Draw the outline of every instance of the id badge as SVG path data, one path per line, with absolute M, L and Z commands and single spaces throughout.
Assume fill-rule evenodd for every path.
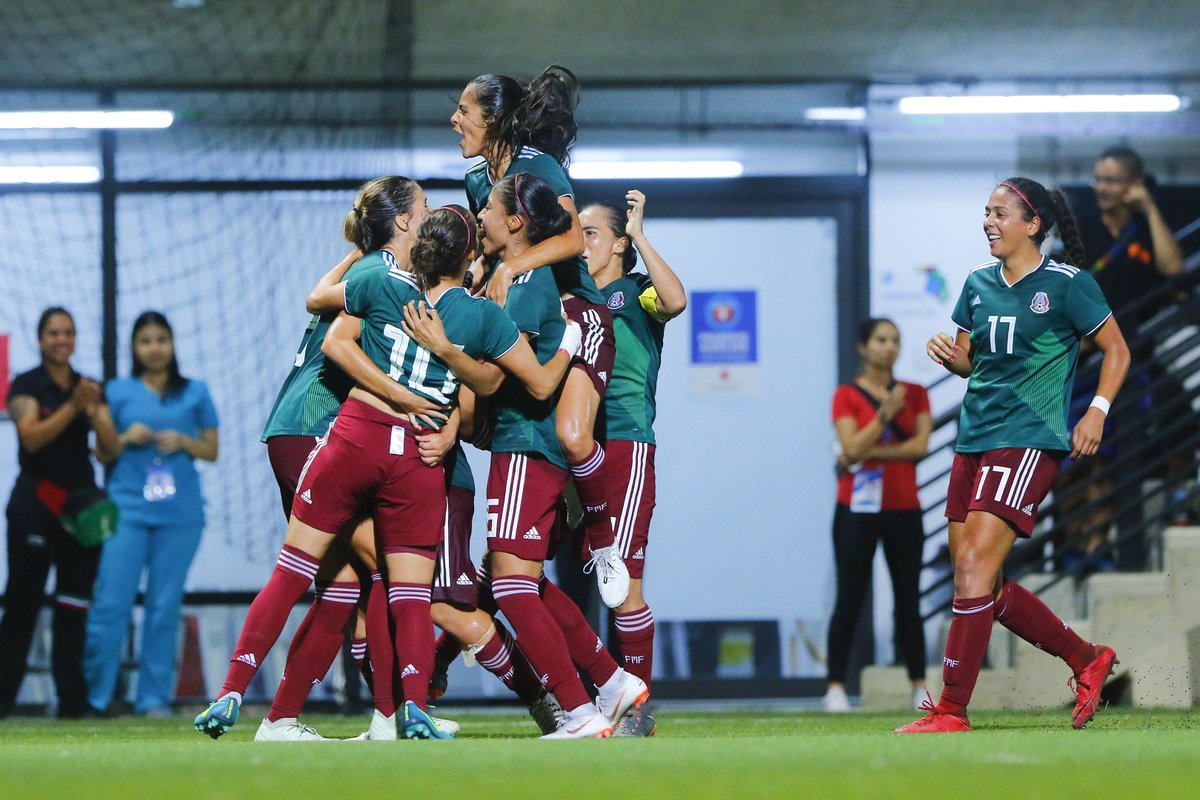
M 861 469 L 854 474 L 850 506 L 851 511 L 857 513 L 880 513 L 882 504 L 883 484 L 883 469 L 876 469 Z
M 173 498 L 176 492 L 175 480 L 171 468 L 156 457 L 146 470 L 145 484 L 143 489 L 144 499 L 148 502 L 159 502 Z

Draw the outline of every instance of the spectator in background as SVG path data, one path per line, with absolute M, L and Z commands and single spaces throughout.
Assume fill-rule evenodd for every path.
M 1087 265 L 1112 308 L 1119 325 L 1129 333 L 1133 368 L 1129 380 L 1130 390 L 1122 399 L 1122 405 L 1136 403 L 1122 418 L 1146 414 L 1153 408 L 1155 397 L 1166 397 L 1179 389 L 1172 380 L 1151 394 L 1149 387 L 1163 374 L 1160 367 L 1149 363 L 1154 357 L 1154 339 L 1138 338 L 1137 327 L 1175 300 L 1167 294 L 1130 311 L 1128 305 L 1158 289 L 1166 280 L 1183 272 L 1183 256 L 1151 193 L 1154 179 L 1146 174 L 1142 158 L 1128 146 L 1114 146 L 1100 153 L 1094 168 L 1094 189 L 1098 214 L 1081 216 L 1079 228 Z M 1079 463 L 1067 460 L 1055 485 L 1057 515 L 1066 518 L 1058 531 L 1065 546 L 1057 560 L 1063 569 L 1142 569 L 1146 557 L 1143 537 L 1128 533 L 1138 528 L 1143 512 L 1141 503 L 1126 504 L 1123 512 L 1116 515 L 1112 504 L 1104 499 L 1116 485 L 1108 467 L 1119 455 L 1111 443 L 1102 444 L 1096 458 Z M 1087 410 L 1083 402 L 1097 391 L 1097 377 L 1093 372 L 1077 380 L 1068 424 L 1075 425 Z M 1119 557 L 1114 560 L 1109 544 L 1110 528 L 1116 523 Z M 1105 420 L 1105 433 L 1110 442 L 1117 440 L 1113 421 Z M 1081 344 L 1081 361 L 1095 349 L 1088 338 Z M 1124 489 L 1140 493 L 1141 484 Z M 1154 437 L 1153 425 L 1145 433 Z
M 43 310 L 37 328 L 41 365 L 14 378 L 6 401 L 17 430 L 20 469 L 7 509 L 7 536 L 8 578 L 3 619 L 0 623 L 0 719 L 10 714 L 26 671 L 28 654 L 42 602 L 50 566 L 55 565 L 56 575 L 53 633 L 52 669 L 58 697 L 58 716 L 70 719 L 84 716 L 88 710 L 82 664 L 85 626 L 99 555 L 98 548 L 84 546 L 65 530 L 52 506 L 55 495 L 96 489 L 93 467 L 89 456 L 89 430 L 96 430 L 98 449 L 113 449 L 116 436 L 98 383 L 77 373 L 69 362 L 75 351 L 76 333 L 72 315 L 61 307 Z
M 1142 159 L 1133 149 L 1119 145 L 1103 151 L 1094 166 L 1094 187 L 1099 217 L 1081 220 L 1080 233 L 1084 245 L 1086 263 L 1118 316 L 1118 323 L 1132 334 L 1133 326 L 1152 315 L 1157 307 L 1145 309 L 1134 319 L 1120 320 L 1120 306 L 1157 288 L 1164 280 L 1180 273 L 1184 267 L 1181 252 L 1150 191 L 1154 181 L 1145 174 Z
M 145 571 L 147 575 L 135 712 L 158 717 L 169 713 L 174 693 L 177 638 L 185 579 L 199 544 L 204 523 L 203 501 L 194 460 L 216 461 L 218 450 L 218 419 L 205 383 L 183 377 L 178 367 L 170 324 L 160 312 L 146 311 L 137 318 L 132 329 L 132 377 L 109 381 L 104 389 L 119 436 L 117 446 L 107 460 L 116 460 L 107 487 L 120 512 L 116 535 L 104 545 L 88 624 L 84 668 L 88 684 L 88 700 L 93 709 L 106 712 L 114 694 L 130 613 Z
M 915 463 L 927 453 L 932 424 L 928 394 L 921 385 L 895 381 L 892 369 L 899 354 L 900 334 L 892 320 L 869 319 L 860 327 L 858 348 L 864 367 L 854 383 L 837 387 L 833 401 L 833 419 L 840 449 L 838 460 L 838 492 L 833 531 L 837 579 L 837 598 L 828 633 L 828 688 L 822 704 L 826 711 L 842 712 L 850 709 L 844 686 L 855 626 L 871 579 L 873 558 L 880 539 L 891 575 L 895 602 L 896 638 L 907 666 L 914 693 L 914 708 L 925 698 L 925 642 L 919 607 L 919 579 L 924 543 L 922 515 L 918 496 Z

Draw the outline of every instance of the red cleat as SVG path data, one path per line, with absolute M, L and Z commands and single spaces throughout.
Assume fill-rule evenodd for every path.
M 927 699 L 921 706 L 921 710 L 930 711 L 925 717 L 894 730 L 897 734 L 920 733 L 950 733 L 969 732 L 971 728 L 969 722 L 966 718 L 941 710 L 939 706 L 934 706 L 927 693 Z
M 1076 696 L 1076 703 L 1072 716 L 1072 728 L 1081 729 L 1094 717 L 1098 710 L 1102 688 L 1107 678 L 1113 674 L 1113 667 L 1120 663 L 1111 647 L 1104 646 L 1097 657 L 1081 672 L 1068 679 L 1068 686 L 1073 686 Z

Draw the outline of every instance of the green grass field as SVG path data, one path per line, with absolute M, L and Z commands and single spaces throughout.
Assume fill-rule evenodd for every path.
M 667 705 L 659 710 L 660 734 L 652 739 L 539 743 L 532 722 L 519 714 L 444 712 L 464 725 L 455 742 L 255 744 L 252 739 L 262 709 L 247 708 L 235 730 L 215 742 L 191 730 L 190 719 L 124 719 L 69 722 L 17 719 L 0 722 L 0 798 L 218 798 L 319 798 L 353 800 L 369 797 L 581 800 L 585 798 L 956 798 L 1200 798 L 1200 713 L 1108 708 L 1084 731 L 1070 730 L 1068 711 L 1025 713 L 976 712 L 974 732 L 965 735 L 894 736 L 890 729 L 914 718 L 912 714 L 827 714 L 741 711 L 701 713 Z M 349 737 L 363 730 L 365 719 L 314 715 L 306 720 L 327 736 Z

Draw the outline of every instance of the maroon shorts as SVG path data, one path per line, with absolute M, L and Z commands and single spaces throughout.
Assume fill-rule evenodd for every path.
M 298 478 L 310 453 L 318 440 L 316 436 L 282 435 L 270 437 L 267 441 L 268 457 L 279 488 L 285 519 L 290 516 Z
M 576 296 L 563 301 L 563 306 L 568 318 L 579 324 L 582 330 L 582 344 L 579 352 L 571 362 L 571 367 L 585 371 L 600 397 L 604 397 L 611 377 L 615 356 L 615 334 L 611 312 L 606 306 L 593 304 Z
M 655 445 L 645 443 L 610 439 L 606 446 L 605 470 L 609 476 L 611 494 L 608 510 L 612 520 L 618 549 L 624 559 L 631 577 L 640 579 L 643 575 L 650 523 L 656 502 L 656 489 L 654 465 Z
M 545 561 L 556 545 L 556 538 L 561 536 L 563 526 L 557 524 L 563 494 L 569 473 L 539 456 L 520 453 L 493 453 L 487 484 L 488 532 L 488 550 L 512 554 L 529 561 Z
M 428 467 L 421 462 L 415 436 L 417 431 L 407 422 L 354 399 L 344 402 L 330 431 L 316 443 L 299 477 L 291 513 L 302 522 L 323 532 L 337 533 L 364 511 L 374 510 L 377 544 L 384 554 L 404 551 L 409 548 L 434 550 L 441 540 L 446 516 L 446 491 L 442 466 Z
M 432 592 L 432 602 L 450 602 L 474 608 L 478 605 L 478 578 L 470 553 L 471 526 L 474 507 L 474 492 L 458 485 L 447 488 L 447 508 L 442 541 L 438 549 Z
M 1004 448 L 977 453 L 956 453 L 951 470 L 945 516 L 952 521 L 964 522 L 969 511 L 976 510 L 988 512 L 1004 519 L 1023 537 L 1030 536 L 1037 519 L 1038 508 L 1053 484 L 1066 452 L 1020 448 Z

